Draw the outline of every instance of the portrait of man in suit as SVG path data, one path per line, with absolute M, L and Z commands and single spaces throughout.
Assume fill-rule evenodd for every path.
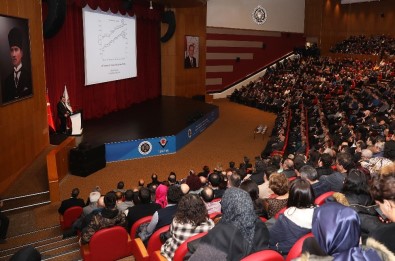
M 198 37 L 187 36 L 186 41 L 187 44 L 186 45 L 187 49 L 185 51 L 185 57 L 184 64 L 184 68 L 197 68 L 198 66 L 198 61 L 197 57 L 199 56 L 198 51 Z
M 2 67 L 6 68 L 3 75 L 1 87 L 1 103 L 5 104 L 28 97 L 32 96 L 32 80 L 30 59 L 24 59 L 29 57 L 24 57 L 29 55 L 30 49 L 28 41 L 28 34 L 26 34 L 28 28 L 27 21 L 25 26 L 21 23 L 17 23 L 6 33 L 8 42 L 8 58 L 4 57 Z M 7 18 L 10 19 L 17 19 L 15 18 Z

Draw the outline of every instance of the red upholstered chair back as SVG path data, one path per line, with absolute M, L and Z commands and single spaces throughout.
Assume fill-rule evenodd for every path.
M 189 242 L 194 240 L 198 238 L 200 238 L 206 235 L 208 233 L 206 232 L 202 232 L 204 233 L 200 233 L 191 237 L 190 237 L 179 246 L 175 252 L 173 259 L 173 261 L 183 261 L 184 257 L 188 251 L 187 244 Z
M 75 207 L 68 208 L 64 213 L 64 214 L 59 216 L 60 224 L 60 225 L 63 231 L 64 230 L 71 228 L 73 223 L 80 217 L 83 211 L 83 208 L 79 206 L 73 206 Z
M 148 242 L 147 249 L 148 255 L 150 255 L 155 251 L 160 250 L 162 243 L 160 239 L 160 234 L 169 230 L 170 226 L 171 225 L 167 225 L 163 227 L 154 232 L 150 238 Z
M 281 209 L 275 214 L 275 219 L 278 219 L 281 213 L 282 214 L 283 214 L 287 208 L 288 207 L 285 207 Z
M 100 261 L 117 260 L 131 255 L 131 241 L 130 237 L 124 227 L 118 226 L 114 226 L 114 227 L 102 229 L 96 232 L 92 237 L 88 245 L 83 245 L 81 248 L 82 256 L 84 260 Z
M 266 249 L 268 250 L 262 250 L 254 253 L 240 260 L 243 261 L 284 261 L 284 260 L 283 256 L 276 251 L 274 250 L 270 250 Z
M 311 232 L 307 234 L 298 239 L 292 247 L 289 252 L 286 258 L 286 261 L 290 261 L 296 258 L 301 256 L 302 252 L 303 243 L 306 238 L 313 237 L 313 235 Z
M 152 217 L 152 215 L 151 215 L 149 216 L 148 216 L 141 218 L 134 223 L 131 228 L 130 233 L 130 237 L 135 239 L 137 230 L 140 226 L 141 225 L 145 223 L 149 223 L 151 221 Z
M 314 203 L 319 206 L 320 206 L 325 203 L 325 201 L 326 199 L 334 194 L 334 191 L 331 191 L 327 192 L 321 195 L 315 199 Z
M 264 217 L 259 217 L 259 218 L 262 222 L 266 222 L 268 220 Z

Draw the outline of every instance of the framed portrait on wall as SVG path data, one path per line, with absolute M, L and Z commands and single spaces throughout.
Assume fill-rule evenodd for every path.
M 33 93 L 30 50 L 30 40 L 28 19 L 0 15 L 0 86 L 0 104 L 3 105 L 12 103 L 27 98 L 32 97 Z
M 184 68 L 198 68 L 199 66 L 199 37 L 197 36 L 185 36 L 185 42 L 184 61 Z

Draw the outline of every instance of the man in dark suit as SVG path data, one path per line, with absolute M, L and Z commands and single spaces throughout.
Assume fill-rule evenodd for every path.
M 2 87 L 2 103 L 6 103 L 18 99 L 32 95 L 32 90 L 31 73 L 27 66 L 22 66 L 23 50 L 23 39 L 22 32 L 16 27 L 11 29 L 8 35 L 8 39 L 9 43 L 11 60 L 13 65 L 13 72 L 6 78 L 3 86 Z
M 65 211 L 69 208 L 76 206 L 85 207 L 84 199 L 78 198 L 79 192 L 80 192 L 78 188 L 74 188 L 72 191 L 71 196 L 71 198 L 67 199 L 62 201 L 61 205 L 58 210 L 59 214 L 61 214 L 63 215 Z
M 141 187 L 138 193 L 140 204 L 128 208 L 128 213 L 126 218 L 127 222 L 127 229 L 129 232 L 131 228 L 136 221 L 144 217 L 153 215 L 157 210 L 161 209 L 161 207 L 158 203 L 152 202 L 151 201 L 151 192 L 148 188 L 144 187 Z
M 188 47 L 188 56 L 185 58 L 184 65 L 185 68 L 193 68 L 197 67 L 197 61 L 195 57 L 194 56 L 194 51 L 195 47 L 194 44 L 190 44 Z
M 57 113 L 60 120 L 61 121 L 60 130 L 61 133 L 67 133 L 67 118 L 70 116 L 71 112 L 68 108 L 66 104 L 66 99 L 63 95 L 62 97 L 61 95 L 60 100 L 57 105 Z

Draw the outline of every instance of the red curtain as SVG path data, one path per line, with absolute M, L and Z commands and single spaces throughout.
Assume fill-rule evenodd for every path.
M 116 12 L 126 13 L 122 8 L 122 0 L 68 0 L 66 18 L 60 31 L 53 37 L 44 41 L 46 80 L 49 98 L 53 112 L 56 112 L 56 105 L 66 85 L 73 109 L 82 109 L 84 119 L 98 118 L 111 112 L 126 108 L 133 104 L 161 96 L 160 49 L 160 18 L 161 10 L 150 10 L 146 1 L 135 1 L 132 10 L 126 11 L 131 15 L 136 15 L 137 47 L 137 70 L 138 76 L 134 78 L 99 84 L 84 86 L 84 59 L 83 34 L 82 7 L 87 4 L 94 9 L 99 7 L 103 10 L 110 10 Z M 43 2 L 43 15 L 47 13 L 47 7 Z

